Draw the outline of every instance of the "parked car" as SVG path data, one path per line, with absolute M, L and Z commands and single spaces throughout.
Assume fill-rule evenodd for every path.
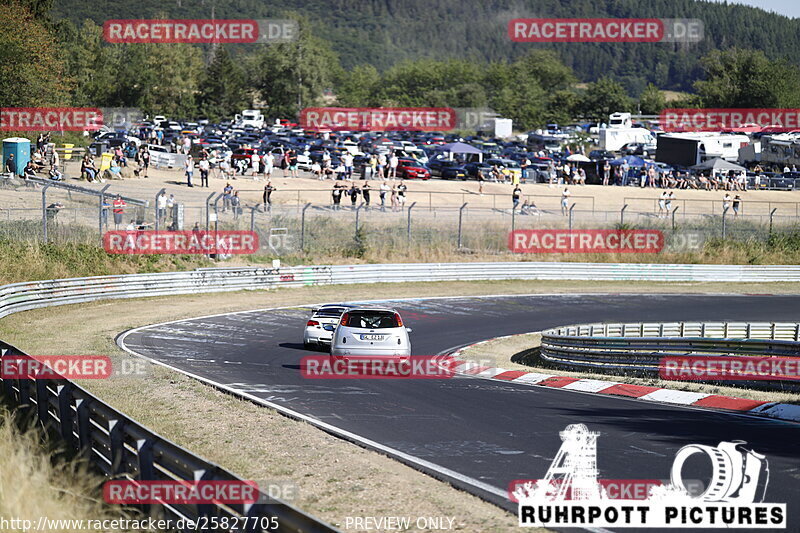
M 633 142 L 623 145 L 620 151 L 624 155 L 633 155 L 640 156 L 647 158 L 656 154 L 656 144 L 650 143 Z
M 605 150 L 592 150 L 589 154 L 589 158 L 593 161 L 601 160 L 599 161 L 608 160 L 612 160 L 617 158 L 612 152 Z
M 429 169 L 422 164 L 412 159 L 401 159 L 398 161 L 397 172 L 398 176 L 405 179 L 419 179 L 426 180 L 430 179 L 431 174 Z
M 427 165 L 430 170 L 432 175 L 437 175 L 444 179 L 458 179 L 467 180 L 467 171 L 464 165 L 458 161 L 445 159 L 430 160 Z

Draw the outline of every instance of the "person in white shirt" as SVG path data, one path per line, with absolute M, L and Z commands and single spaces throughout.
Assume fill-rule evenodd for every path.
M 254 180 L 258 179 L 258 175 L 260 168 L 260 161 L 261 159 L 257 152 L 254 151 L 251 155 L 251 164 Z
M 385 198 L 390 189 L 387 183 L 385 181 L 381 183 L 379 190 L 380 203 L 382 211 L 385 211 Z
M 200 172 L 201 182 L 201 187 L 209 187 L 208 180 L 209 173 L 210 169 L 210 161 L 206 158 L 202 158 L 198 163 L 198 167 Z
M 157 206 L 158 218 L 161 223 L 166 217 L 167 198 L 166 194 L 161 194 L 158 198 L 157 202 Z
M 565 187 L 562 193 L 561 203 L 561 207 L 562 215 L 565 216 L 567 215 L 569 199 L 571 195 L 570 191 Z
M 192 179 L 194 168 L 194 162 L 191 155 L 187 155 L 184 165 L 187 182 L 188 187 L 193 187 L 192 183 Z
M 393 153 L 389 159 L 389 177 L 392 178 L 396 178 L 396 170 L 399 163 L 399 161 L 398 157 L 394 154 Z
M 271 177 L 274 166 L 274 156 L 271 152 L 267 152 L 262 158 L 262 162 L 264 166 L 264 173 L 268 180 Z
M 353 166 L 354 158 L 349 152 L 345 152 L 342 157 L 342 163 L 345 168 L 346 179 L 352 179 L 353 171 Z

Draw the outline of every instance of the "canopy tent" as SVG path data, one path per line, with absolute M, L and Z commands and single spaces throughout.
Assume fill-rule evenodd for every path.
M 483 152 L 477 148 L 468 144 L 459 142 L 452 143 L 436 146 L 435 151 L 450 153 L 448 158 L 452 160 L 453 154 L 469 154 L 473 155 L 477 154 L 480 162 L 482 162 Z
M 567 157 L 567 161 L 576 162 L 590 162 L 591 160 L 587 157 L 585 155 L 581 154 L 577 153 L 579 154 L 573 154 Z
M 626 163 L 631 167 L 641 167 L 645 166 L 645 161 L 641 158 L 636 156 L 628 155 L 611 161 L 610 165 L 614 166 L 618 166 L 622 165 Z
M 723 171 L 746 171 L 746 168 L 736 164 L 727 161 L 721 158 L 716 158 L 712 160 L 708 160 L 700 164 L 689 167 L 694 170 L 711 170 L 716 172 Z

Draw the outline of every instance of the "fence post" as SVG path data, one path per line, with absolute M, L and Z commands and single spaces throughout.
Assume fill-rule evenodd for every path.
M 680 206 L 676 206 L 672 211 L 671 215 L 672 221 L 672 230 L 675 230 L 676 226 L 675 221 L 675 214 L 677 210 L 678 210 Z
M 462 248 L 462 226 L 463 210 L 467 205 L 466 201 L 459 209 L 458 232 L 458 241 L 457 248 L 460 249 Z
M 512 207 L 512 218 L 511 231 L 514 232 L 515 230 L 515 226 L 516 208 L 514 207 Z
M 620 225 L 623 225 L 624 223 L 624 213 L 625 211 L 628 206 L 628 204 L 624 204 L 620 211 Z
M 50 184 L 46 184 L 42 190 L 42 211 L 43 233 L 43 239 L 46 244 L 48 241 L 47 212 L 47 202 L 46 198 L 47 190 L 50 186 Z
M 250 229 L 251 233 L 255 233 L 255 215 L 257 207 L 257 206 L 253 207 L 250 207 L 251 211 L 250 222 Z
M 306 203 L 301 212 L 301 229 L 300 250 L 304 252 L 305 225 L 306 210 L 313 204 L 309 203 Z
M 773 218 L 774 214 L 777 210 L 777 208 L 773 208 L 770 213 L 769 229 L 769 233 L 772 234 L 773 230 Z
M 726 238 L 726 214 L 728 210 L 728 208 L 727 207 L 723 209 L 722 216 L 722 240 L 724 241 Z
M 211 193 L 207 198 L 205 204 L 206 218 L 205 216 L 206 221 L 205 228 L 206 232 L 208 232 L 210 223 L 209 219 L 210 219 L 209 213 L 211 200 L 214 196 L 217 193 Z
M 408 207 L 407 218 L 407 238 L 410 245 L 411 239 L 411 212 L 413 207 L 415 206 L 416 202 L 414 202 Z
M 154 208 L 155 212 L 155 231 L 158 232 L 160 228 L 160 215 L 161 215 L 158 204 L 159 202 L 159 198 L 166 193 L 166 189 L 162 188 L 155 196 Z
M 358 243 L 359 223 L 359 219 L 360 211 L 364 206 L 364 202 L 360 202 L 362 203 L 356 208 L 355 213 L 355 239 Z
M 99 211 L 98 215 L 99 223 L 99 232 L 102 243 L 102 241 L 104 221 L 103 216 L 105 201 L 105 192 L 111 185 L 104 185 L 100 192 L 99 203 Z
M 574 203 L 570 205 L 569 212 L 569 230 L 572 231 L 573 223 L 573 210 L 576 204 Z

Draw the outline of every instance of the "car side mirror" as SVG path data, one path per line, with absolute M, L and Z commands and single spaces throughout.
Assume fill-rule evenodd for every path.
M 413 331 L 412 328 L 407 327 L 406 330 L 406 331 L 410 333 L 411 332 Z

